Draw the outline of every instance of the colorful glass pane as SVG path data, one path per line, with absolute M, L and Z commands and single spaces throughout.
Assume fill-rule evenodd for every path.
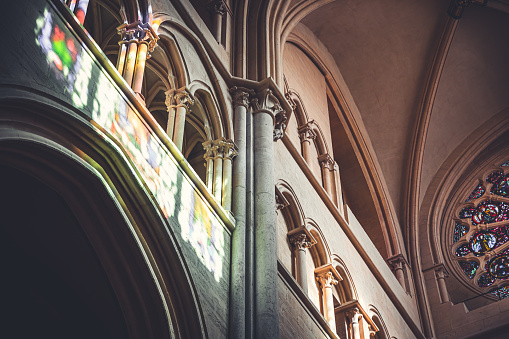
M 470 242 L 470 246 L 474 255 L 478 256 L 482 255 L 491 250 L 496 246 L 497 242 L 497 238 L 494 233 L 488 232 L 478 232 L 471 237 Z
M 497 238 L 497 243 L 495 247 L 495 248 L 500 246 L 508 241 L 509 241 L 509 227 L 508 225 L 504 225 L 504 226 L 497 227 L 491 230 L 496 236 Z
M 474 225 L 483 224 L 487 224 L 507 220 L 509 219 L 509 205 L 503 202 L 484 201 L 477 206 L 472 216 L 472 224 Z M 463 210 L 459 213 L 463 212 Z
M 467 276 L 467 277 L 471 279 L 474 277 L 479 265 L 480 264 L 475 261 L 470 261 L 466 262 L 459 262 L 460 267 L 461 267 Z
M 456 252 L 456 256 L 461 257 L 468 255 L 470 252 L 471 254 L 471 249 L 468 243 L 457 248 Z
M 478 281 L 478 285 L 481 287 L 486 287 L 490 286 L 494 283 L 496 279 L 493 277 L 487 274 L 483 274 L 479 277 Z
M 500 179 L 503 176 L 503 172 L 501 171 L 494 171 L 487 176 L 486 181 L 486 182 L 490 183 L 494 183 Z
M 474 199 L 480 198 L 485 192 L 485 190 L 484 186 L 480 183 L 471 193 L 467 199 L 466 198 L 466 202 L 468 202 Z
M 507 197 L 509 196 L 509 175 L 507 175 L 496 182 L 495 182 L 490 191 L 492 193 L 500 196 Z
M 496 278 L 503 279 L 505 279 L 509 277 L 509 256 L 505 255 L 501 255 L 494 258 L 489 261 L 487 265 L 487 272 L 491 275 Z
M 461 239 L 468 231 L 468 226 L 462 224 L 456 223 L 454 231 L 453 240 L 454 244 L 455 243 Z
M 470 206 L 463 208 L 459 213 L 459 218 L 463 219 L 467 218 L 471 218 L 476 211 L 476 208 L 471 206 Z
M 509 286 L 505 286 L 491 292 L 491 294 L 495 295 L 496 296 L 500 299 L 504 299 L 509 297 Z

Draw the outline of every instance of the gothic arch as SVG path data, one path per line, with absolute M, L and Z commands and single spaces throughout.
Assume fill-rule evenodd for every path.
M 336 253 L 332 257 L 332 262 L 334 267 L 342 278 L 343 280 L 339 282 L 337 289 L 339 293 L 340 299 L 339 301 L 342 303 L 353 300 L 358 300 L 359 298 L 354 282 L 350 273 L 346 265 L 343 260 Z
M 379 311 L 374 305 L 370 304 L 369 306 L 368 304 L 368 314 L 372 320 L 374 324 L 378 327 L 378 331 L 374 334 L 374 339 L 387 339 L 391 338 L 391 337 L 388 330 L 384 320 Z
M 130 335 L 135 338 L 158 337 L 206 337 L 203 317 L 192 281 L 174 236 L 165 225 L 160 213 L 134 178 L 128 164 L 118 160 L 108 144 L 97 135 L 87 131 L 92 127 L 82 120 L 71 110 L 58 105 L 49 98 L 37 97 L 33 94 L 17 93 L 16 98 L 3 97 L 0 101 L 0 163 L 27 173 L 48 185 L 63 197 L 80 222 L 81 227 L 97 253 L 120 302 Z M 24 95 L 31 99 L 18 99 Z
M 311 253 L 315 262 L 315 266 L 318 267 L 327 264 L 331 262 L 331 253 L 329 247 L 323 234 L 318 224 L 314 220 L 310 218 L 306 218 L 306 227 L 316 240 L 316 243 L 310 250 Z

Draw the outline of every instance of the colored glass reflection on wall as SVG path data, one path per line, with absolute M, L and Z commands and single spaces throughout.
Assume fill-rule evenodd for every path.
M 57 79 L 61 81 L 76 108 L 89 115 L 97 133 L 131 166 L 134 176 L 155 200 L 165 218 L 169 219 L 183 240 L 190 244 L 199 259 L 218 282 L 222 276 L 225 257 L 225 238 L 229 236 L 225 226 L 189 178 L 182 171 L 174 158 L 156 135 L 139 115 L 137 111 L 131 107 L 109 77 L 93 60 L 88 51 L 84 50 L 71 32 L 54 16 L 46 9 L 43 14 L 36 22 L 36 42 L 46 56 L 48 64 Z
M 479 265 L 480 264 L 475 261 L 470 261 L 466 262 L 459 262 L 460 267 L 461 267 L 467 276 L 467 277 L 471 279 L 474 277 Z
M 453 242 L 455 243 L 459 241 L 468 231 L 468 226 L 458 223 L 456 223 L 455 226 L 453 238 Z
M 479 184 L 471 193 L 467 199 L 466 198 L 466 202 L 479 198 L 485 193 L 485 189 L 483 185 L 481 184 Z

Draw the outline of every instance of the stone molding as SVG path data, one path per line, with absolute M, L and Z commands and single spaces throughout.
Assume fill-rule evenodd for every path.
M 316 139 L 316 134 L 312 129 L 310 124 L 308 123 L 304 125 L 303 125 L 298 128 L 299 137 L 301 141 L 302 142 Z
M 402 254 L 398 254 L 386 259 L 386 260 L 389 265 L 393 271 L 400 269 L 404 270 L 407 267 L 409 267 L 408 262 Z
M 165 92 L 166 96 L 165 104 L 166 104 L 168 111 L 172 108 L 182 107 L 186 107 L 186 112 L 190 112 L 190 106 L 194 104 L 194 101 L 190 95 L 186 90 L 185 87 L 178 89 L 171 89 Z
M 341 312 L 345 314 L 345 316 L 350 318 L 354 316 L 362 317 L 367 323 L 370 331 L 375 333 L 380 330 L 369 316 L 367 313 L 357 300 L 352 300 L 344 303 L 339 306 L 335 307 L 335 312 Z
M 434 267 L 435 277 L 438 279 L 444 279 L 448 277 L 449 277 L 449 273 L 446 268 L 443 264 L 439 264 Z
M 332 264 L 327 264 L 319 267 L 315 269 L 316 280 L 320 283 L 322 287 L 332 287 L 332 285 L 336 285 L 341 281 L 343 280 Z

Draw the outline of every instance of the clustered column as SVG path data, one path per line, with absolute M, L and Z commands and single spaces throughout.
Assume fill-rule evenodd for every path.
M 301 141 L 302 152 L 304 159 L 306 163 L 311 164 L 313 160 L 312 157 L 312 147 L 314 143 L 314 141 L 313 141 L 316 137 L 316 135 L 311 128 L 310 124 L 309 123 L 299 127 L 298 131 L 299 133 L 299 137 Z
M 338 280 L 335 279 L 333 272 L 329 271 L 325 271 L 317 274 L 316 280 L 319 282 L 322 289 L 323 299 L 323 308 L 325 315 L 325 317 L 328 322 L 331 329 L 335 332 L 336 330 L 335 314 L 334 310 L 333 295 L 332 291 L 333 285 L 338 285 Z
M 222 34 L 222 29 L 223 17 L 226 12 L 227 8 L 227 6 L 224 2 L 223 0 L 217 0 L 210 3 L 209 8 L 212 13 L 213 19 L 213 24 L 214 36 L 217 42 L 221 44 Z
M 194 101 L 184 87 L 179 89 L 172 89 L 166 92 L 166 100 L 165 102 L 169 113 L 167 129 L 167 133 L 169 137 L 174 143 L 178 149 L 182 152 L 184 136 L 185 119 L 188 112 L 190 112 L 190 106 L 194 104 Z
M 232 160 L 237 154 L 237 147 L 231 140 L 227 140 L 224 138 L 220 138 L 214 141 L 208 140 L 202 144 L 205 150 L 204 158 L 205 158 L 207 165 L 207 186 L 213 194 L 217 201 L 221 201 L 223 208 L 229 211 L 231 208 L 231 192 L 229 188 L 232 180 Z
M 439 294 L 440 295 L 441 303 L 446 303 L 450 301 L 449 295 L 447 289 L 445 278 L 448 277 L 448 273 L 444 266 L 440 264 L 435 270 L 435 276 L 437 281 Z
M 156 45 L 158 38 L 157 34 L 148 23 L 143 24 L 141 21 L 129 24 L 124 24 L 118 27 L 117 30 L 121 37 L 119 44 L 120 48 L 117 66 L 118 71 L 124 78 L 129 86 L 131 86 L 137 97 L 144 102 L 144 98 L 141 94 L 146 60 L 149 56 L 148 53 L 153 51 Z
M 294 247 L 297 264 L 297 281 L 300 285 L 302 289 L 307 295 L 308 291 L 307 278 L 306 255 L 306 250 L 312 246 L 312 243 L 308 237 L 305 233 L 299 233 L 290 237 L 290 242 Z
M 334 161 L 330 156 L 329 154 L 322 154 L 318 159 L 320 163 L 322 170 L 322 175 L 324 188 L 331 198 L 333 198 L 333 184 L 334 180 L 335 180 L 333 176 L 334 166 L 335 162 Z
M 346 316 L 350 319 L 350 322 L 352 326 L 352 335 L 353 339 L 361 339 L 359 321 L 362 316 L 359 309 L 357 308 L 352 308 L 346 312 Z
M 338 164 L 334 161 L 333 167 L 332 176 L 334 180 L 333 182 L 334 192 L 334 202 L 341 212 L 343 212 L 343 207 L 342 209 L 343 203 L 342 190 L 340 178 L 339 168 Z

